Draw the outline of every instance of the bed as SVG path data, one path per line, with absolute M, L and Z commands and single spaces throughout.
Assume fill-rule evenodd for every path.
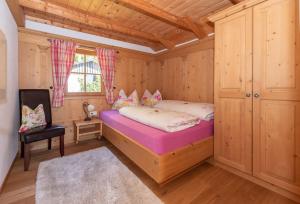
M 159 184 L 164 183 L 181 174 L 205 160 L 213 155 L 213 121 L 201 121 L 198 125 L 184 130 L 171 133 L 156 129 L 120 115 L 118 111 L 110 110 L 101 113 L 101 118 L 103 122 L 103 136 L 134 162 Z

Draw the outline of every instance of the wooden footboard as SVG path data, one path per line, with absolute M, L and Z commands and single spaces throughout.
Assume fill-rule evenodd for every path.
M 176 150 L 162 155 L 157 154 L 117 130 L 112 128 L 108 124 L 103 124 L 103 133 L 104 137 L 108 140 L 121 151 L 137 165 L 142 169 L 159 184 L 163 183 L 172 178 L 187 170 L 213 155 L 213 139 L 212 137 L 199 141 Z

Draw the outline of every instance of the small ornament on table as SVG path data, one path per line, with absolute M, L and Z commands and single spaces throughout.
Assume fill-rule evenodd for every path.
M 97 111 L 95 111 L 95 106 L 88 103 L 89 102 L 84 102 L 83 105 L 83 109 L 86 115 L 86 119 L 85 117 L 84 121 L 89 121 L 93 118 L 91 117 L 97 117 Z

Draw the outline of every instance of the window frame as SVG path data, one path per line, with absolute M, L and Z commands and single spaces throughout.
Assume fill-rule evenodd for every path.
M 83 92 L 68 92 L 68 81 L 66 84 L 65 94 L 67 97 L 70 96 L 102 96 L 104 95 L 103 90 L 103 86 L 102 75 L 101 73 L 99 74 L 92 74 L 95 75 L 99 75 L 101 79 L 100 92 L 85 92 L 87 91 Z M 83 54 L 84 56 L 84 62 L 86 62 L 86 56 L 88 55 L 92 56 L 96 56 L 97 58 L 96 50 L 85 49 L 81 48 L 77 48 L 75 54 Z M 84 67 L 84 73 L 77 73 L 79 74 L 83 74 L 84 76 L 84 84 L 85 90 L 86 88 L 86 75 L 89 73 L 86 73 L 86 67 Z M 70 75 L 72 72 L 71 70 L 71 72 Z M 75 73 L 74 71 L 73 73 Z

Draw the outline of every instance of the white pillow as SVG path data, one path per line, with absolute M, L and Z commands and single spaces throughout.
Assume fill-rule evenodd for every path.
M 139 100 L 137 91 L 135 90 L 131 93 L 129 97 L 128 98 L 123 89 L 121 89 L 119 93 L 118 99 L 117 99 L 113 105 L 112 109 L 114 109 L 118 110 L 123 107 L 128 106 L 138 106 L 139 104 Z
M 162 100 L 162 96 L 160 92 L 158 91 L 160 90 L 156 90 L 156 91 L 153 95 L 146 89 L 141 99 L 141 104 L 147 106 L 151 106 L 151 107 L 155 105 Z
M 198 117 L 202 120 L 204 120 L 208 121 L 214 118 L 214 106 L 213 104 L 205 103 L 199 103 L 183 101 L 173 100 L 163 100 L 154 106 L 155 108 L 159 108 L 171 111 L 174 111 L 187 113 Z

